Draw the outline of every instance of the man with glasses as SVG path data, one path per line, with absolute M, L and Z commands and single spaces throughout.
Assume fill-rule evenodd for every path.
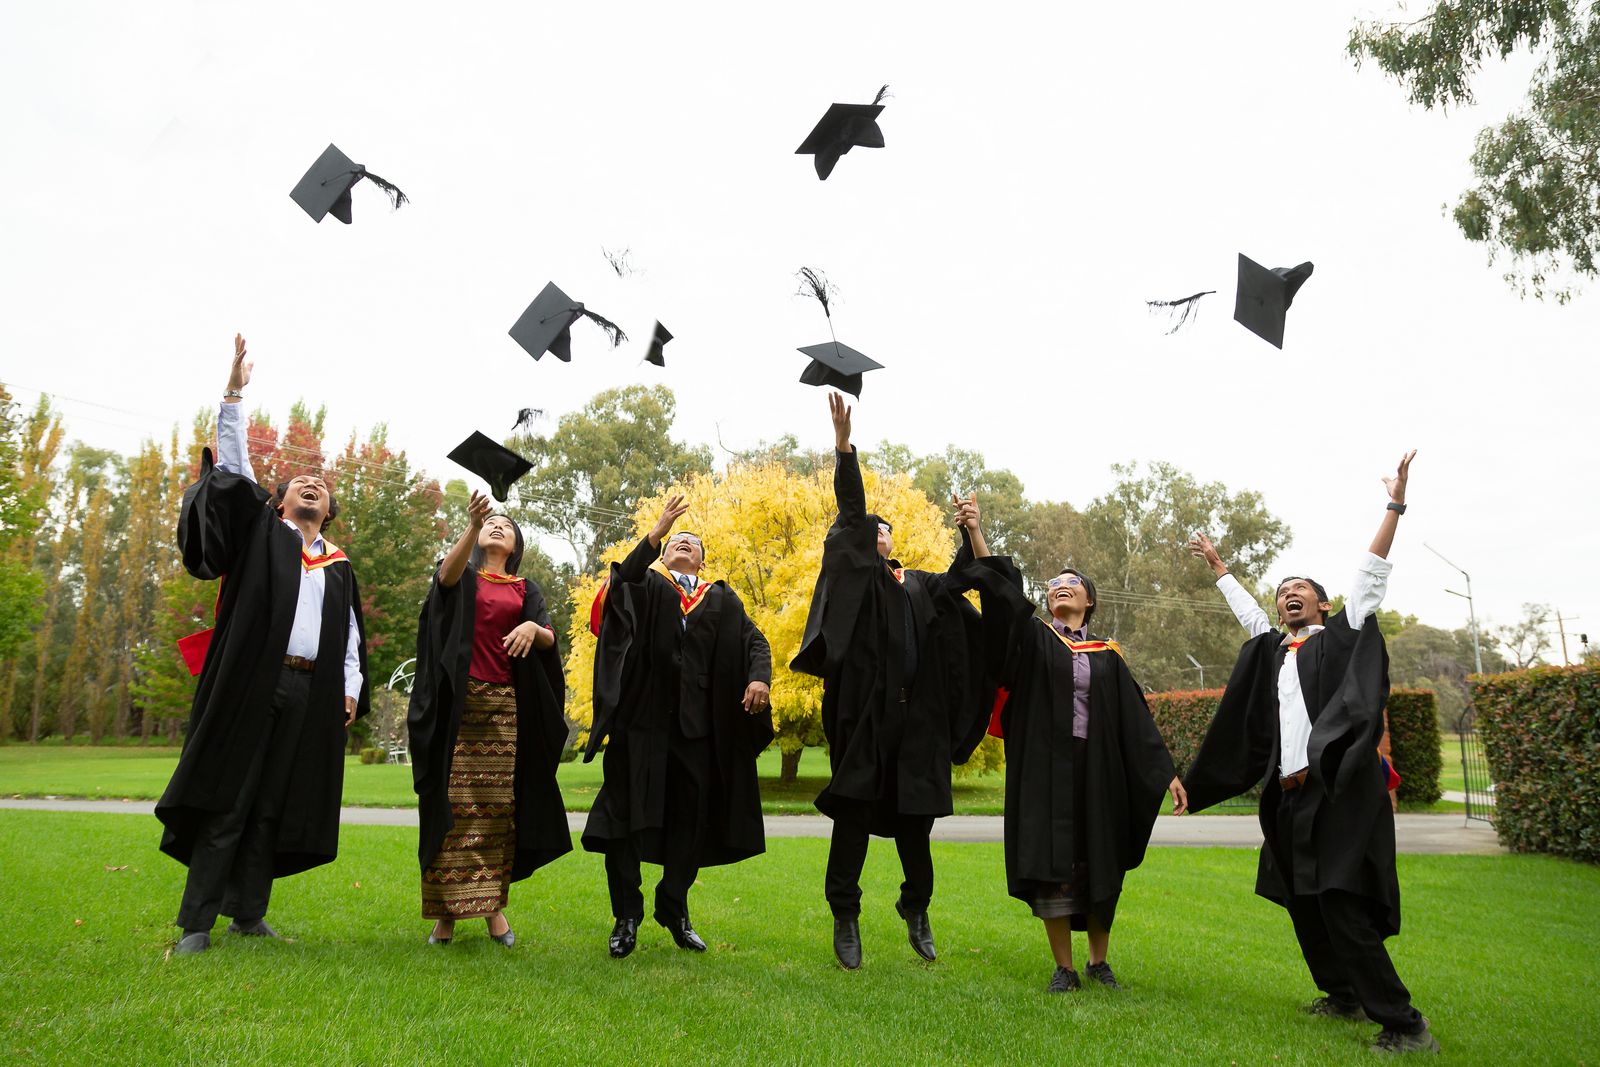
M 622 562 L 614 564 L 591 613 L 591 627 L 598 636 L 594 669 L 594 717 L 584 761 L 590 761 L 604 742 L 603 783 L 581 837 L 585 850 L 604 853 L 614 924 L 607 948 L 619 960 L 633 952 L 643 914 L 640 861 L 662 864 L 663 872 L 655 891 L 654 916 L 681 948 L 702 953 L 708 946 L 691 925 L 686 898 L 700 868 L 736 862 L 765 851 L 755 759 L 773 737 L 770 707 L 771 658 L 768 643 L 726 581 L 704 581 L 705 546 L 693 532 L 668 533 L 689 507 L 681 495 L 670 497 L 656 524 Z
M 828 532 L 802 644 L 790 668 L 824 679 L 822 714 L 833 777 L 816 799 L 816 807 L 834 821 L 824 890 L 834 918 L 833 948 L 840 966 L 852 971 L 861 965 L 859 880 L 872 834 L 894 838 L 905 878 L 896 905 L 915 953 L 931 962 L 936 954 L 927 910 L 934 890 L 929 835 L 935 818 L 952 813 L 950 764 L 964 762 L 981 739 L 988 712 L 979 676 L 981 659 L 977 613 L 960 595 L 954 573 L 972 558 L 965 528 L 961 548 L 946 574 L 903 569 L 893 557 L 893 530 L 889 522 L 868 512 L 857 454 L 850 440 L 850 409 L 837 392 L 829 396 L 836 446 L 835 490 L 838 516 Z

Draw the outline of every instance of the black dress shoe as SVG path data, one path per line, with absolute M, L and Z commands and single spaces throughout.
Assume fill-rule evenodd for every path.
M 937 958 L 927 911 L 908 911 L 898 899 L 895 910 L 905 921 L 907 925 L 909 943 L 916 953 L 925 960 L 932 962 Z
M 697 952 L 707 952 L 708 946 L 696 932 L 687 918 L 665 922 L 658 921 L 671 935 L 674 941 L 679 948 Z
M 1439 1043 L 1431 1032 L 1428 1021 L 1425 1017 L 1422 1021 L 1422 1029 L 1415 1033 L 1405 1033 L 1386 1028 L 1382 1029 L 1370 1047 L 1373 1052 L 1383 1054 L 1406 1054 L 1411 1053 L 1438 1054 L 1440 1050 Z
M 838 962 L 845 970 L 854 970 L 860 968 L 862 961 L 862 952 L 858 919 L 854 918 L 843 919 L 834 918 L 833 948 Z
M 636 948 L 638 921 L 634 919 L 626 919 L 618 918 L 615 923 L 608 942 L 608 948 L 611 958 L 623 959 Z
M 1058 965 L 1055 969 L 1047 991 L 1051 993 L 1065 993 L 1080 990 L 1080 981 L 1078 973 L 1071 969 Z
M 1086 977 L 1112 990 L 1118 990 L 1122 989 L 1107 961 L 1103 961 L 1097 964 L 1093 963 L 1089 964 L 1085 973 Z
M 173 955 L 189 955 L 202 953 L 210 948 L 210 934 L 206 931 L 186 931 L 173 950 Z
M 227 931 L 234 934 L 275 938 L 280 936 L 261 918 L 253 920 L 241 921 L 236 919 L 229 923 Z

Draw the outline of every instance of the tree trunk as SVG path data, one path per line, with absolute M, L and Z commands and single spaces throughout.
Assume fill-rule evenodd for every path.
M 797 781 L 800 762 L 804 751 L 803 747 L 792 751 L 786 750 L 782 751 L 782 758 L 780 778 L 780 784 L 792 784 Z

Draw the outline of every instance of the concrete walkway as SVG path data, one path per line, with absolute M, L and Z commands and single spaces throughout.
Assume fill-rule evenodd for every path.
M 1417 854 L 1495 854 L 1503 851 L 1491 826 L 1453 814 L 1399 814 L 1395 816 L 1398 852 Z M 1252 815 L 1161 816 L 1157 820 L 1150 844 L 1160 847 L 1214 847 L 1259 848 L 1262 840 L 1258 820 Z M 0 799 L 0 809 L 153 815 L 154 802 L 42 798 L 34 799 Z M 936 821 L 932 839 L 953 842 L 999 842 L 1002 838 L 1002 819 L 997 816 L 952 816 Z M 830 835 L 831 821 L 819 815 L 765 816 L 766 835 L 776 838 L 824 838 Z M 416 827 L 416 809 L 347 807 L 341 809 L 341 824 Z M 568 812 L 568 825 L 574 832 L 583 829 L 586 813 Z

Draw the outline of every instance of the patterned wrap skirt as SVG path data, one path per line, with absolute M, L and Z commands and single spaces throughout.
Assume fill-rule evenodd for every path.
M 422 872 L 422 914 L 425 919 L 451 919 L 486 916 L 505 908 L 515 848 L 514 795 L 517 711 L 514 687 L 469 678 L 457 740 L 453 750 L 447 790 L 453 824 L 432 864 Z

